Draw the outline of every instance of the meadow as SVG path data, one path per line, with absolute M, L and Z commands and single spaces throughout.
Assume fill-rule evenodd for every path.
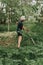
M 28 33 L 23 32 L 23 40 L 22 40 L 21 47 L 19 49 L 17 48 L 17 34 L 16 33 L 14 33 L 16 31 L 16 28 L 15 27 L 17 26 L 12 25 L 11 29 L 13 29 L 13 31 L 12 30 L 8 32 L 4 31 L 4 32 L 0 32 L 0 34 L 3 34 L 3 35 L 0 35 L 0 65 L 43 65 L 43 23 L 38 23 L 38 22 L 37 23 L 29 23 L 27 22 L 25 24 L 26 27 L 29 29 L 29 32 Z M 30 39 L 30 37 L 29 37 L 29 33 L 34 41 L 35 41 L 35 44 L 33 44 L 32 40 Z M 8 35 L 8 34 L 10 34 Z M 12 28 L 13 27 L 13 28 Z M 14 28 L 15 28 L 15 29 Z M 6 34 L 7 34 L 7 35 Z

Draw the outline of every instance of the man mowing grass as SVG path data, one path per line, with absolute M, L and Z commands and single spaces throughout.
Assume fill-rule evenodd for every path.
M 22 32 L 21 31 L 25 29 L 26 29 L 23 24 L 23 23 L 25 20 L 25 16 L 21 16 L 20 19 L 20 20 L 17 25 L 17 29 L 18 39 L 18 48 L 20 48 L 20 46 L 22 39 Z

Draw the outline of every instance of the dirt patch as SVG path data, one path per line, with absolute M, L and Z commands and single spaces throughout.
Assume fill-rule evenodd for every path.
M 14 32 L 3 32 L 5 33 L 0 33 L 0 45 L 7 45 L 8 46 L 15 42 L 16 34 L 18 33 Z
M 8 32 L 0 33 L 0 36 L 4 36 L 5 37 L 9 36 L 9 37 L 17 34 L 16 31 L 12 31 L 14 32 Z

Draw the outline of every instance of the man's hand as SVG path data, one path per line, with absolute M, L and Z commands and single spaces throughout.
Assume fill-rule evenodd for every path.
M 23 26 L 23 30 L 26 30 L 24 31 L 29 32 L 29 30 L 27 28 Z

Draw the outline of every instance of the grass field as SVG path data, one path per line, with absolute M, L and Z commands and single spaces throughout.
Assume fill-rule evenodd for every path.
M 23 34 L 23 40 L 21 44 L 21 46 L 20 49 L 17 48 L 17 34 L 14 33 L 14 30 L 9 32 L 4 32 L 4 33 L 2 32 L 2 33 L 0 33 L 0 34 L 2 34 L 2 35 L 0 35 L 0 65 L 43 65 L 43 24 L 42 23 L 29 23 L 29 24 L 28 23 L 24 25 L 28 28 L 29 28 L 30 32 L 28 34 L 26 33 Z M 30 34 L 32 38 L 34 39 L 35 42 L 35 44 L 33 44 L 32 40 L 30 39 L 30 37 L 27 35 Z M 12 26 L 12 27 L 14 27 Z M 14 29 L 14 28 L 13 29 Z M 6 34 L 7 34 L 7 35 Z
M 0 24 L 0 32 L 7 32 L 8 30 L 8 25 L 6 24 Z M 9 31 L 15 31 L 16 29 L 16 25 L 14 24 L 10 24 L 9 27 Z

